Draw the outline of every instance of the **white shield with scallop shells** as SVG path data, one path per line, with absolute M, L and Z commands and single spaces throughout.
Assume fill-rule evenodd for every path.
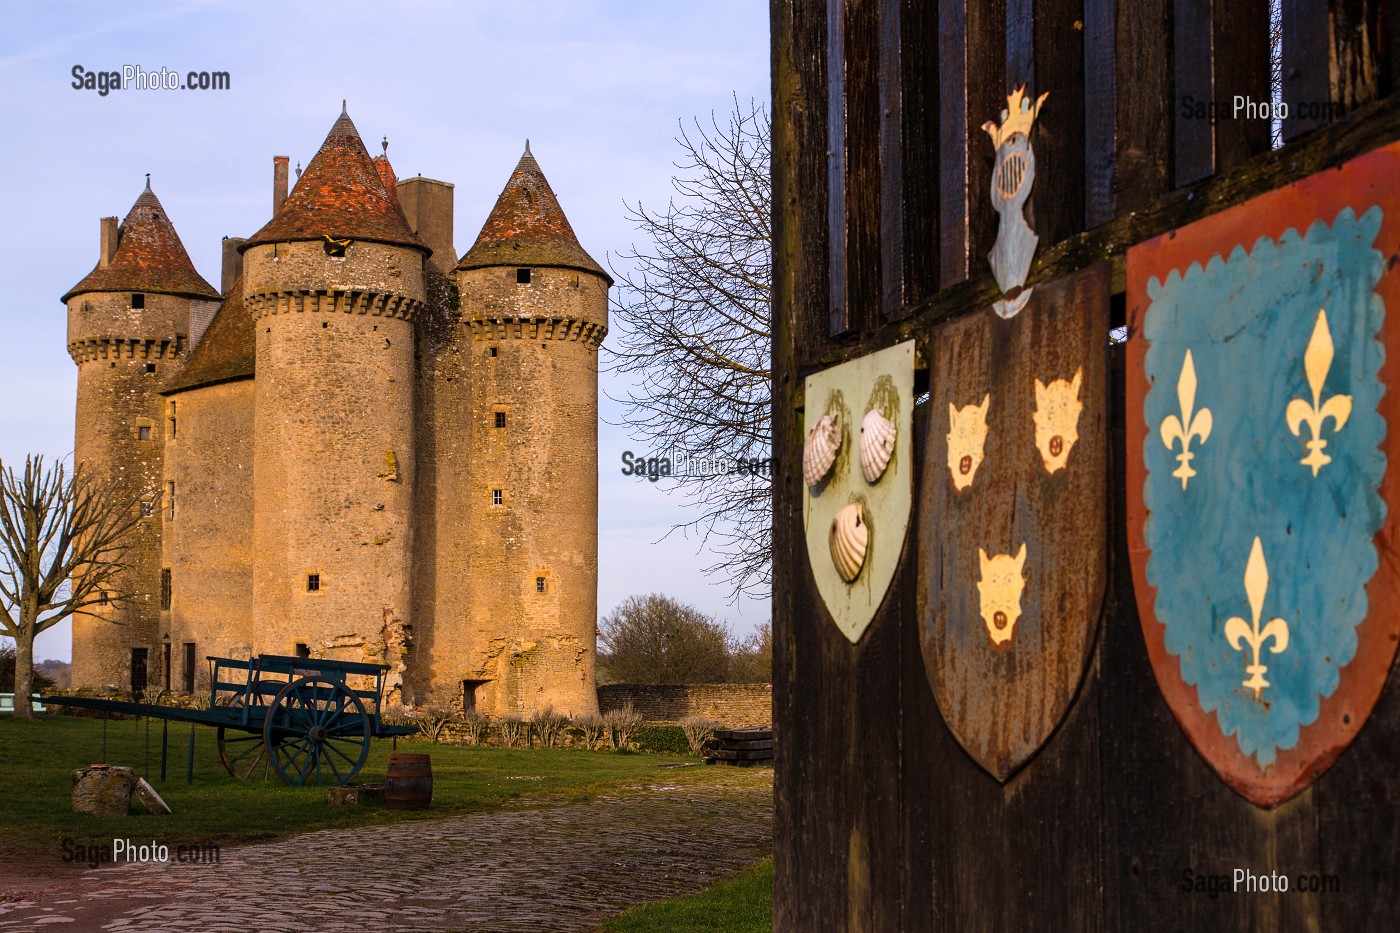
M 852 644 L 858 642 L 880 608 L 898 568 L 906 540 L 912 505 L 912 457 L 911 452 L 914 364 L 914 343 L 910 341 L 812 374 L 805 381 L 803 421 L 803 517 L 808 555 L 815 585 L 835 625 Z

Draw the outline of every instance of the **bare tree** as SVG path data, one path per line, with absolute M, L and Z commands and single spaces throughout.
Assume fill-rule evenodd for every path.
M 725 682 L 729 679 L 732 639 L 725 625 L 692 607 L 660 594 L 628 597 L 611 613 L 599 620 L 600 659 L 607 679 L 616 683 L 683 684 Z
M 737 643 L 734 647 L 731 665 L 731 680 L 736 683 L 770 683 L 772 679 L 772 631 L 770 622 L 763 622 L 751 635 Z
M 770 117 L 759 103 L 739 104 L 725 122 L 712 113 L 708 126 L 695 119 L 693 130 L 683 124 L 677 141 L 683 151 L 672 184 L 676 194 L 661 213 L 652 213 L 639 202 L 627 214 L 650 242 L 620 256 L 631 268 L 613 269 L 619 282 L 613 318 L 621 324 L 621 337 L 610 351 L 613 371 L 633 375 L 636 384 L 624 401 L 633 438 L 646 442 L 660 456 L 675 450 L 697 461 L 737 463 L 746 468 L 726 472 L 678 469 L 671 488 L 683 490 L 699 514 L 677 529 L 697 531 L 719 557 L 704 573 L 726 579 L 734 594 L 766 595 L 770 584 L 771 516 L 770 448 L 771 260 Z
M 70 476 L 60 461 L 47 466 L 41 456 L 27 457 L 22 477 L 0 462 L 0 600 L 4 600 L 0 626 L 16 642 L 15 717 L 32 719 L 33 647 L 36 636 L 66 618 L 78 614 L 92 615 L 91 608 L 103 603 L 119 606 L 130 602 L 136 594 L 123 591 L 119 586 L 149 492 L 126 490 L 116 484 L 95 482 L 80 468 Z

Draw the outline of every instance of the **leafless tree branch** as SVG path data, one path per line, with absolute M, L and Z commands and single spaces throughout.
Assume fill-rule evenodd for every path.
M 770 118 L 764 107 L 751 101 L 745 106 L 737 98 L 726 120 L 712 113 L 707 123 L 682 124 L 677 140 L 682 152 L 672 184 L 676 194 L 661 213 L 628 205 L 628 217 L 649 242 L 620 256 L 630 267 L 614 270 L 618 284 L 613 312 L 622 336 L 608 351 L 612 370 L 635 378 L 625 403 L 631 436 L 658 451 L 683 451 L 692 457 L 764 461 L 770 456 L 771 259 Z M 766 595 L 770 584 L 771 484 L 768 472 L 675 477 L 672 489 L 680 489 L 697 516 L 673 530 L 695 531 L 719 558 L 704 573 L 727 581 L 733 595 Z

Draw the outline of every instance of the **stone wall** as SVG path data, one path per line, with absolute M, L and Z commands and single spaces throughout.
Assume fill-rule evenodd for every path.
M 598 347 L 607 326 L 607 283 L 602 277 L 567 269 L 531 267 L 525 282 L 513 266 L 458 271 L 460 314 L 449 339 L 424 353 L 420 405 L 430 426 L 431 451 L 423 452 L 425 500 L 422 505 L 416 612 L 424 631 L 414 648 L 414 702 L 455 700 L 486 715 L 529 714 L 546 706 L 572 717 L 594 711 L 597 601 L 598 455 Z M 437 697 L 426 697 L 422 688 L 431 685 Z
M 757 684 L 639 685 L 599 685 L 598 702 L 602 712 L 618 709 L 628 702 L 650 722 L 677 722 L 688 716 L 699 715 L 731 728 L 771 724 L 772 696 L 771 683 Z
M 97 481 L 117 481 L 130 491 L 162 492 L 165 401 L 158 394 L 159 385 L 185 353 L 191 301 L 178 296 L 144 293 L 144 309 L 133 309 L 131 292 L 88 292 L 68 300 L 68 349 L 79 370 L 73 463 L 89 470 Z M 137 594 L 133 599 L 93 608 L 92 614 L 78 614 L 73 621 L 73 682 L 77 685 L 130 688 L 132 649 L 146 649 L 147 683 L 157 683 L 160 614 L 161 518 L 155 511 L 135 529 L 126 569 L 113 580 L 113 591 Z

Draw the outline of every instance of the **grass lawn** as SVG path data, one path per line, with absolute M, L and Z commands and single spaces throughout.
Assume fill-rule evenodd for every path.
M 102 760 L 103 721 L 50 715 L 29 722 L 0 718 L 0 784 L 5 790 L 0 860 L 39 874 L 62 868 L 63 838 L 82 845 L 109 844 L 114 837 L 159 842 L 173 847 L 182 843 L 232 843 L 265 839 L 323 828 L 378 825 L 495 807 L 521 797 L 577 798 L 663 779 L 668 785 L 723 780 L 728 769 L 698 767 L 661 770 L 660 766 L 688 761 L 678 756 L 574 750 L 512 749 L 438 745 L 400 739 L 400 750 L 431 753 L 434 778 L 433 808 L 419 812 L 388 811 L 381 807 L 329 807 L 324 788 L 285 787 L 275 776 L 243 782 L 229 776 L 218 760 L 214 728 L 196 727 L 193 784 L 185 780 L 191 726 L 171 722 L 167 781 L 160 782 L 161 721 L 144 720 L 107 721 L 107 762 L 132 767 L 154 785 L 175 812 L 170 816 L 133 815 L 125 817 L 99 817 L 71 813 L 71 771 Z M 383 779 L 392 746 L 390 740 L 375 740 L 357 783 Z
M 772 901 L 773 867 L 770 858 L 727 880 L 718 883 L 701 893 L 638 906 L 605 923 L 600 929 L 601 933 L 651 933 L 662 930 L 672 933 L 767 933 L 772 930 Z

